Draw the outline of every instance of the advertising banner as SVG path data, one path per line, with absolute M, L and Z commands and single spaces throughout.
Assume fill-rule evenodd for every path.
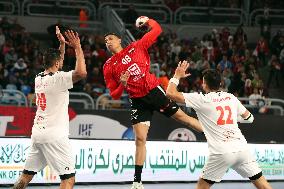
M 130 112 L 126 110 L 75 110 L 69 107 L 70 131 L 70 136 L 74 138 L 106 139 L 133 139 L 134 137 L 133 131 L 130 120 Z M 148 139 L 153 140 L 191 141 L 205 141 L 205 137 L 204 134 L 199 133 L 170 118 L 168 118 L 156 112 L 155 111 L 148 134 Z M 273 141 L 280 142 L 284 142 L 283 134 L 284 132 L 284 127 L 280 124 L 284 122 L 284 116 L 264 115 L 255 115 L 255 121 L 251 124 L 240 124 L 241 131 L 249 142 L 269 142 Z M 0 106 L 0 136 L 30 136 L 36 109 L 27 107 L 18 107 Z
M 134 154 L 135 148 L 134 141 L 118 140 L 86 140 L 72 139 L 73 153 L 75 159 L 76 175 L 76 182 L 119 182 L 132 181 L 134 170 Z M 197 181 L 206 162 L 207 158 L 207 144 L 198 142 L 183 142 L 149 141 L 147 144 L 147 154 L 142 177 L 143 181 Z M 24 164 L 29 151 L 30 139 L 26 138 L 0 138 L 0 184 L 10 184 L 15 182 L 23 169 Z M 284 144 L 250 144 L 250 148 L 256 159 L 263 171 L 264 176 L 269 180 L 284 180 Z M 35 183 L 56 183 L 60 182 L 58 174 L 57 176 L 47 167 L 36 175 L 32 182 Z M 230 169 L 223 178 L 223 180 L 244 180 L 236 172 Z

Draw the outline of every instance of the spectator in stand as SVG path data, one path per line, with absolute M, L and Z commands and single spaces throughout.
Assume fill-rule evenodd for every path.
M 253 112 L 257 113 L 260 107 L 264 105 L 263 101 L 260 101 L 263 99 L 259 92 L 259 91 L 256 87 L 255 89 L 254 87 L 253 92 L 249 97 L 249 104 L 253 106 L 254 106 L 253 111 Z
M 0 62 L 0 87 L 1 89 L 6 87 L 7 84 L 9 84 L 7 77 L 8 75 L 8 71 L 5 69 L 4 64 L 3 62 Z
M 268 56 L 269 50 L 268 44 L 264 37 L 262 36 L 261 36 L 257 44 L 256 48 L 254 52 L 254 55 L 258 57 L 261 65 L 265 65 L 266 63 L 266 57 Z
M 270 68 L 267 84 L 267 88 L 269 88 L 273 78 L 275 78 L 276 83 L 276 87 L 279 88 L 280 86 L 279 81 L 280 71 L 281 69 L 279 61 L 276 55 L 272 55 L 271 60 L 269 62 Z
M 271 21 L 269 17 L 269 9 L 270 8 L 266 7 L 264 9 L 264 16 L 265 17 L 261 18 L 260 22 L 260 26 L 261 34 L 264 38 L 265 40 L 269 42 L 270 41 L 271 31 Z
M 18 59 L 18 60 L 14 65 L 13 71 L 16 72 L 24 72 L 27 68 L 27 64 L 25 63 L 23 58 L 22 58 Z
M 88 27 L 88 24 L 86 22 L 88 21 L 88 17 L 87 10 L 82 8 L 80 11 L 79 15 L 79 19 L 80 23 L 79 26 L 80 28 L 84 28 Z
M 7 17 L 5 15 L 0 22 L 0 29 L 1 27 L 5 36 L 9 36 L 10 34 L 9 33 L 11 28 L 11 24 L 9 22 Z
M 222 73 L 225 69 L 232 69 L 233 67 L 232 61 L 231 63 L 228 59 L 228 58 L 227 54 L 223 54 L 223 58 L 219 63 Z
M 281 30 L 278 30 L 275 36 L 272 38 L 271 43 L 271 51 L 272 51 L 271 53 L 276 55 L 279 56 L 281 51 L 282 51 L 283 48 L 284 50 L 284 34 L 282 34 Z
M 253 88 L 255 88 L 259 90 L 264 88 L 264 86 L 263 82 L 260 78 L 258 73 L 254 74 L 254 77 L 251 83 Z
M 130 4 L 128 8 L 124 13 L 122 18 L 125 23 L 127 24 L 131 24 L 132 28 L 135 24 L 136 20 L 139 16 L 133 4 Z
M 18 55 L 16 53 L 14 48 L 12 48 L 14 47 L 10 48 L 9 52 L 5 55 L 5 64 L 10 64 L 16 62 L 18 58 Z

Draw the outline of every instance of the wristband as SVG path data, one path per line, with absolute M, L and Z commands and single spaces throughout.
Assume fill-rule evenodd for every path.
M 179 79 L 172 77 L 174 78 L 171 78 L 169 82 L 174 83 L 177 87 L 179 84 Z

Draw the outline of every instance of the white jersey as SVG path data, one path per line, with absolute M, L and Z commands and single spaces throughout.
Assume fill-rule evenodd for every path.
M 44 75 L 44 73 L 40 73 L 35 79 L 35 89 L 36 101 L 37 109 L 32 130 L 32 134 L 31 139 L 36 143 L 47 143 L 65 137 L 67 138 L 69 135 L 69 117 L 68 113 L 69 97 L 69 93 L 68 89 L 73 88 L 72 75 L 72 71 L 68 72 L 58 71 L 57 73 Z
M 247 149 L 247 142 L 245 138 L 238 127 L 237 119 L 239 115 L 245 113 L 246 109 L 236 97 L 230 93 L 218 91 L 219 92 L 211 92 L 207 94 L 197 93 L 183 93 L 185 101 L 187 107 L 192 107 L 196 112 L 198 119 L 202 126 L 208 143 L 209 152 L 212 154 L 223 154 L 227 153 L 232 152 L 242 151 Z

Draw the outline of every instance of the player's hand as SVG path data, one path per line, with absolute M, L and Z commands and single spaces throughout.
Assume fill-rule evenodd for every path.
M 127 82 L 130 76 L 130 73 L 127 71 L 125 71 L 125 72 L 121 74 L 120 79 L 120 81 L 124 87 L 125 86 L 127 85 Z
M 61 44 L 66 44 L 64 43 L 68 44 L 68 43 L 65 39 L 60 30 L 58 26 L 56 26 L 56 34 L 58 39 Z
M 183 78 L 185 78 L 191 75 L 190 73 L 186 73 L 187 69 L 188 69 L 190 64 L 186 61 L 184 60 L 185 61 L 181 61 L 178 63 L 178 67 L 176 68 L 174 77 L 178 79 Z
M 65 35 L 68 40 L 67 44 L 74 48 L 74 49 L 81 48 L 80 39 L 78 33 L 71 30 L 68 30 L 64 33 Z

